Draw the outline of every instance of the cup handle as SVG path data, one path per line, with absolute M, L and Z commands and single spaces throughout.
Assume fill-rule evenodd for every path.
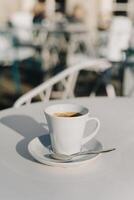
M 82 144 L 83 145 L 89 141 L 94 137 L 95 137 L 95 136 L 100 128 L 100 123 L 99 119 L 95 118 L 90 118 L 86 121 L 88 122 L 92 120 L 95 120 L 97 122 L 96 125 L 96 126 L 93 132 L 91 132 L 93 133 L 88 136 L 84 138 L 83 137 Z

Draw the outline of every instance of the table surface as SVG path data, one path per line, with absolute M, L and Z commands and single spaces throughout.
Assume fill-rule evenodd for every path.
M 92 161 L 87 165 L 81 167 L 65 169 L 63 168 L 57 168 L 44 165 L 37 162 L 30 156 L 27 150 L 27 143 L 33 138 L 44 134 L 46 123 L 43 112 L 44 107 L 48 105 L 41 103 L 32 104 L 29 106 L 25 106 L 18 109 L 8 109 L 0 112 L 0 132 L 1 136 L 0 143 L 0 199 L 3 200 L 48 200 L 73 200 L 75 199 L 80 200 L 82 199 L 87 200 L 91 199 L 96 200 L 127 200 L 125 199 L 134 200 L 134 140 L 134 98 L 118 98 L 114 99 L 102 98 L 78 98 L 80 99 L 65 100 L 67 101 L 87 106 L 91 111 L 91 115 L 99 118 L 101 122 L 101 128 L 96 138 L 101 141 L 104 147 L 117 147 L 116 151 L 106 154 L 101 155 L 98 159 Z M 54 104 L 57 101 L 48 102 Z

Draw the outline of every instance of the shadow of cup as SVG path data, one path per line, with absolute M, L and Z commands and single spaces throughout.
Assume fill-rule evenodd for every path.
M 29 160 L 34 161 L 35 161 L 29 153 L 28 150 L 28 145 L 31 140 L 36 137 L 41 136 L 41 142 L 46 146 L 50 145 L 50 138 L 48 133 L 47 124 L 38 123 L 36 120 L 31 117 L 24 115 L 11 115 L 6 117 L 5 117 L 0 120 L 1 122 L 1 123 L 10 128 L 23 137 L 23 139 L 18 142 L 15 147 L 18 154 L 23 157 Z

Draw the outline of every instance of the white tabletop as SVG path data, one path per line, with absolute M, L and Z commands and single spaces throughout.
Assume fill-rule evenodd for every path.
M 125 199 L 134 200 L 134 117 L 134 99 L 122 98 L 113 99 L 103 98 L 82 98 L 84 99 L 68 100 L 74 103 L 82 104 L 90 108 L 92 116 L 98 116 L 101 122 L 101 128 L 97 137 L 96 138 L 101 141 L 104 147 L 115 147 L 118 149 L 113 152 L 101 155 L 98 159 L 91 161 L 88 165 L 71 169 L 57 168 L 43 165 L 33 160 L 31 156 L 28 154 L 27 145 L 30 140 L 35 137 L 45 133 L 45 129 L 43 126 L 46 122 L 43 115 L 43 108 L 45 107 L 42 103 L 33 104 L 29 106 L 25 106 L 18 109 L 10 109 L 0 112 L 0 133 L 1 137 L 0 142 L 0 199 L 3 200 L 66 200 L 82 200 L 80 199 L 89 200 L 89 199 L 96 200 L 127 200 Z

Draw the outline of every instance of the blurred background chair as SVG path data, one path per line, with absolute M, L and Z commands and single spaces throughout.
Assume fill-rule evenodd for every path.
M 118 62 L 122 61 L 123 57 L 123 50 L 124 50 L 128 49 L 129 45 L 130 39 L 132 28 L 132 21 L 127 17 L 121 16 L 117 16 L 113 18 L 111 26 L 109 32 L 108 40 L 108 44 L 106 54 L 107 59 L 110 61 L 114 62 Z
M 90 70 L 94 70 L 94 68 L 100 66 L 99 69 L 102 68 L 102 71 L 104 65 L 108 64 L 105 60 L 99 59 L 86 59 L 83 61 L 82 59 L 80 62 L 69 67 L 47 81 L 43 83 L 29 92 L 18 99 L 14 105 L 14 107 L 19 107 L 24 104 L 30 104 L 35 97 L 39 96 L 39 98 L 43 101 L 47 101 L 51 98 L 55 98 L 56 96 L 61 98 L 64 99 L 68 98 L 75 97 L 75 89 L 78 76 L 81 70 L 86 70 L 86 71 Z M 112 85 L 107 85 L 107 90 L 106 88 L 107 94 L 108 96 L 113 97 L 113 93 L 114 89 Z M 62 83 L 57 87 L 59 88 L 55 87 L 58 83 Z M 54 90 L 56 89 L 57 91 Z
M 127 62 L 128 58 L 127 53 L 130 46 L 132 31 L 133 26 L 132 21 L 129 17 L 125 16 L 116 16 L 112 18 L 112 22 L 111 23 L 110 28 L 104 36 L 105 37 L 104 40 L 107 41 L 103 47 L 100 51 L 100 53 L 102 49 L 102 53 L 98 54 L 102 57 L 104 57 L 112 64 L 111 73 L 110 71 L 112 78 L 113 76 L 113 71 L 116 75 L 116 79 L 120 80 L 120 95 L 124 95 L 124 85 L 123 87 L 124 81 L 124 75 L 128 69 Z
M 12 66 L 13 74 L 12 72 L 16 85 L 16 90 L 17 92 L 21 92 L 21 88 L 20 71 L 19 69 L 20 63 L 27 60 L 27 61 L 32 58 L 38 60 L 41 64 L 42 60 L 42 55 L 41 53 L 43 48 L 44 48 L 46 37 L 47 39 L 47 31 L 43 29 L 43 27 L 39 25 L 34 25 L 33 22 L 33 17 L 30 13 L 26 12 L 16 12 L 10 19 L 10 28 L 9 26 L 10 33 L 12 36 L 12 51 L 14 54 L 12 60 L 13 58 L 13 68 Z M 40 68 L 36 69 L 35 69 L 37 73 L 40 72 Z

